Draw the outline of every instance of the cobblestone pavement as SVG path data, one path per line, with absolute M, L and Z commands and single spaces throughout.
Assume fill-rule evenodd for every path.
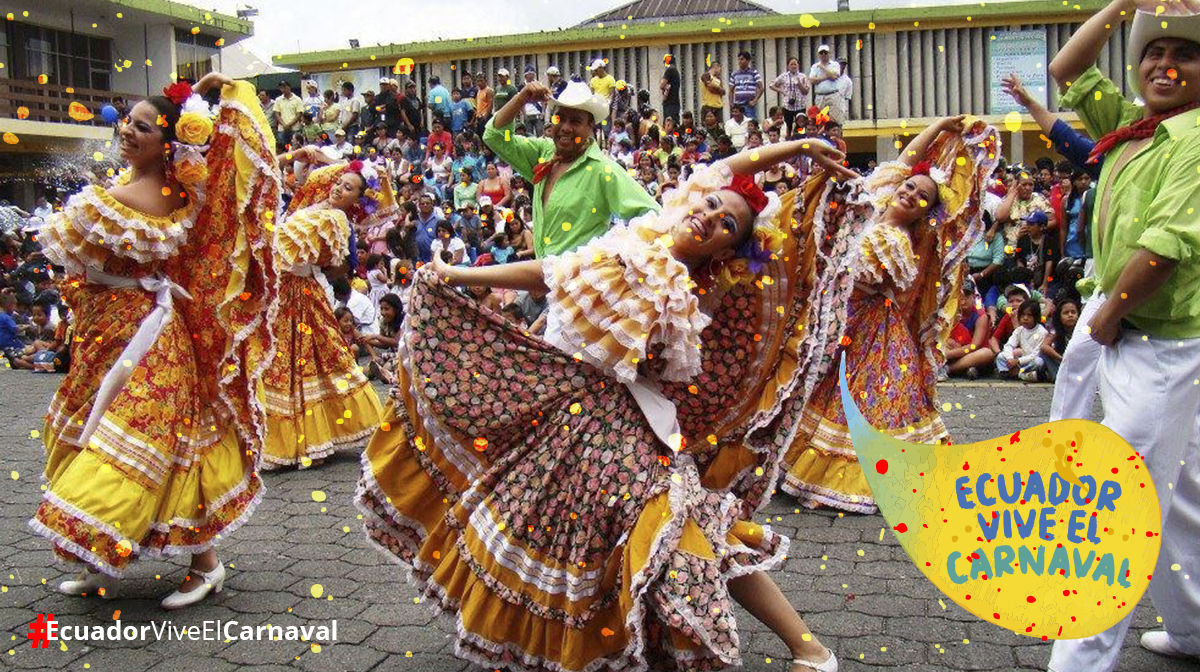
M 268 495 L 254 517 L 219 549 L 229 571 L 225 592 L 197 607 L 167 616 L 156 603 L 183 576 L 183 561 L 138 563 L 117 600 L 67 598 L 50 590 L 65 574 L 52 565 L 47 544 L 25 527 L 40 496 L 41 442 L 31 437 L 60 378 L 0 369 L 0 445 L 4 447 L 0 472 L 13 478 L 0 494 L 0 633 L 12 638 L 0 651 L 0 665 L 20 669 L 63 669 L 102 672 L 184 671 L 223 672 L 245 667 L 257 670 L 453 672 L 478 669 L 454 658 L 448 621 L 436 618 L 405 581 L 403 571 L 366 546 L 351 498 L 359 473 L 357 455 L 341 455 L 316 470 L 267 474 Z M 882 668 L 909 670 L 1044 670 L 1051 646 L 980 621 L 942 596 L 909 561 L 890 533 L 880 538 L 883 518 L 794 511 L 794 503 L 782 495 L 768 509 L 772 526 L 793 538 L 791 557 L 775 579 L 825 643 L 838 653 L 846 672 Z M 40 613 L 52 613 L 70 625 L 111 624 L 117 611 L 124 625 L 169 618 L 178 626 L 216 620 L 287 626 L 338 621 L 338 642 L 317 651 L 301 642 L 148 641 L 140 644 L 121 643 L 69 644 L 58 649 L 33 650 L 27 642 L 28 624 Z M 943 386 L 942 401 L 962 405 L 946 415 L 956 443 L 979 441 L 1043 422 L 1051 395 L 1050 387 L 979 383 Z M 786 670 L 784 645 L 748 614 L 739 612 L 746 671 Z M 1147 598 L 1139 610 L 1119 667 L 1128 672 L 1177 672 L 1200 670 L 1200 665 L 1163 659 L 1140 649 L 1136 638 L 1157 622 Z M 314 502 L 313 491 L 327 492 L 327 502 Z M 322 598 L 313 598 L 311 587 L 322 584 Z

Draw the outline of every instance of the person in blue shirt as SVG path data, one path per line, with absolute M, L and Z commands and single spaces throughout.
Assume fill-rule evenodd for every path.
M 24 349 L 26 345 L 18 335 L 18 329 L 13 314 L 16 309 L 17 301 L 13 294 L 0 294 L 0 351 L 10 362 L 14 362 Z
M 474 106 L 468 101 L 463 99 L 461 89 L 455 88 L 451 93 L 450 118 L 450 128 L 453 134 L 457 135 L 463 131 L 474 117 Z
M 452 165 L 454 174 L 458 174 L 463 170 L 469 170 L 472 176 L 472 181 L 477 183 L 486 178 L 486 160 L 480 155 L 476 139 L 468 139 L 463 141 L 462 155 L 456 158 Z
M 415 240 L 418 251 L 418 260 L 423 263 L 431 262 L 432 256 L 431 244 L 437 238 L 437 223 L 445 218 L 439 209 L 434 207 L 434 197 L 428 193 L 422 193 L 418 201 L 418 214 L 416 220 Z
M 432 76 L 429 81 L 431 88 L 427 95 L 427 104 L 431 111 L 445 119 L 449 119 L 451 115 L 451 107 L 452 103 L 450 91 L 440 83 L 440 77 Z

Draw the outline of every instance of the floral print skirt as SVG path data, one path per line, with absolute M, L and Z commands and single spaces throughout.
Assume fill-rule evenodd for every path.
M 380 428 L 365 450 L 357 499 L 368 538 L 386 557 L 410 569 L 409 577 L 440 610 L 457 622 L 456 655 L 491 669 L 598 671 L 613 670 L 717 669 L 740 663 L 739 640 L 726 583 L 731 578 L 775 566 L 783 561 L 788 539 L 742 519 L 737 498 L 705 489 L 688 454 L 675 454 L 657 439 L 629 391 L 615 379 L 518 330 L 428 275 L 420 276 L 409 297 L 399 354 L 398 390 Z
M 905 323 L 902 311 L 885 295 L 856 291 L 850 297 L 845 335 L 849 342 L 841 351 L 847 359 L 848 387 L 865 418 L 878 430 L 894 437 L 913 443 L 937 443 L 947 439 L 948 434 L 936 407 L 935 379 L 919 356 L 918 347 Z M 787 472 L 781 483 L 782 490 L 797 497 L 806 507 L 828 506 L 852 512 L 874 513 L 877 508 L 855 454 L 847 426 L 835 367 L 817 385 L 803 412 L 795 439 L 784 457 Z

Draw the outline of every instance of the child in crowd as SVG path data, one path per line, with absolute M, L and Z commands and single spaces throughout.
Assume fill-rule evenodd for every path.
M 379 335 L 364 335 L 360 339 L 371 361 L 369 372 L 370 376 L 389 385 L 395 384 L 395 358 L 399 341 L 399 335 L 404 317 L 403 303 L 396 294 L 389 293 L 380 298 L 379 305 Z
M 991 330 L 991 320 L 987 312 L 983 307 L 974 282 L 968 278 L 963 281 L 963 294 L 960 307 L 960 319 L 951 332 L 951 340 L 947 345 L 946 357 L 949 376 L 963 375 L 970 380 L 978 379 L 981 369 L 990 368 L 996 352 L 988 347 L 987 343 Z
M 368 288 L 368 297 L 374 306 L 379 307 L 380 299 L 388 292 L 391 281 L 389 275 L 389 263 L 386 255 L 378 254 L 370 254 L 366 260 Z
M 10 293 L 0 294 L 0 352 L 9 362 L 11 366 L 17 367 L 17 362 L 23 355 L 26 345 L 18 335 L 18 328 L 14 316 L 17 306 L 16 297 Z
M 998 309 L 1004 313 L 997 323 L 988 343 L 994 353 L 999 353 L 1002 349 L 1002 344 L 1006 343 L 1016 328 L 1016 312 L 1023 303 L 1031 297 L 1024 285 L 1014 284 L 1008 286 L 1004 293 L 1005 303 L 998 305 Z
M 1041 379 L 1047 382 L 1055 382 L 1066 348 L 1073 336 L 1081 310 L 1081 302 L 1075 295 L 1069 295 L 1065 289 L 1062 293 L 1067 295 L 1058 297 L 1055 312 L 1051 320 L 1053 329 L 1041 348 L 1041 352 L 1044 365 L 1042 371 Z
M 997 370 L 1002 377 L 1017 378 L 1029 382 L 1036 382 L 1038 378 L 1038 371 L 1044 364 L 1041 354 L 1042 346 L 1049 333 L 1041 323 L 1041 312 L 1039 304 L 1034 301 L 1024 301 L 1017 310 L 1019 326 L 1015 329 L 996 359 Z
M 55 341 L 55 330 L 50 324 L 49 313 L 50 309 L 46 304 L 36 303 L 31 307 L 30 320 L 27 331 L 32 342 L 19 352 L 16 358 L 10 358 L 11 366 L 16 369 L 31 370 L 36 369 L 35 364 L 48 361 L 52 362 L 60 344 Z
M 359 336 L 353 314 L 347 307 L 341 307 L 334 310 L 334 315 L 338 322 L 341 334 L 347 346 L 353 357 L 357 359 L 360 353 Z

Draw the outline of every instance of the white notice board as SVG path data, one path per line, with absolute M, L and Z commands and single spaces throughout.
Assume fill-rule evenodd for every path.
M 990 103 L 988 113 L 994 115 L 1023 110 L 1001 88 L 1002 78 L 1014 72 L 1019 76 L 1029 94 L 1046 106 L 1048 93 L 1047 78 L 1046 34 L 1044 29 L 1015 31 L 993 31 L 989 44 L 990 80 Z

